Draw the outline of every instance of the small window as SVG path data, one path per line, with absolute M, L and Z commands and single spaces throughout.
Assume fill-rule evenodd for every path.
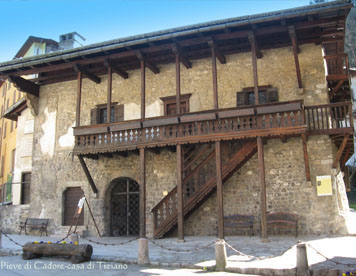
M 270 87 L 272 86 L 269 85 L 265 86 L 260 86 L 258 87 L 259 91 L 259 104 L 265 104 L 269 103 L 278 102 L 278 92 L 276 88 L 272 88 Z M 254 87 L 248 87 L 243 89 L 241 92 L 237 92 L 237 106 L 242 106 L 255 105 L 255 100 Z
M 7 126 L 7 122 L 5 122 L 4 129 L 3 139 L 4 138 L 6 138 Z
M 13 174 L 15 167 L 15 157 L 16 149 L 14 149 L 12 150 L 11 165 L 11 170 L 12 174 Z
M 167 97 L 161 97 L 160 99 L 163 101 L 164 105 L 164 114 L 165 116 L 169 115 L 173 115 L 176 114 L 176 96 L 169 96 Z M 191 95 L 192 94 L 184 94 L 180 95 L 180 110 L 181 114 L 190 112 L 189 111 L 189 99 Z
M 91 112 L 91 125 L 102 124 L 107 122 L 107 105 L 105 104 L 101 104 L 96 106 L 96 108 L 92 109 Z M 112 103 L 111 106 L 111 122 L 116 122 L 123 121 L 124 119 L 124 105 L 119 105 L 116 103 Z
M 22 92 L 18 91 L 18 99 L 17 100 L 19 101 L 21 97 L 21 93 Z
M 31 177 L 31 173 L 22 173 L 21 186 L 21 204 L 30 204 L 30 195 Z
M 6 109 L 10 108 L 9 107 L 9 99 L 7 99 L 6 104 Z
M 11 123 L 10 132 L 14 131 L 13 130 L 13 122 L 15 121 L 11 120 Z
M 7 88 L 7 84 L 6 82 L 3 86 L 2 95 L 4 98 Z
M 15 90 L 14 89 L 13 98 L 13 104 L 15 104 L 16 100 L 16 95 L 17 91 Z

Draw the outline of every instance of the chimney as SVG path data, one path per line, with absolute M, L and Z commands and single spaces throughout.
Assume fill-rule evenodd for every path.
M 85 38 L 76 32 L 72 32 L 66 34 L 60 35 L 59 40 L 59 50 L 66 50 L 74 48 L 74 43 L 76 42 L 82 46 L 83 46 L 82 44 L 78 42 L 75 38 L 77 36 L 81 38 L 83 40 L 85 40 Z

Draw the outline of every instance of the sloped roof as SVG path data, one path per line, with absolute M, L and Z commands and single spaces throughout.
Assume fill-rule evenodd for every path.
M 58 42 L 55 41 L 51 39 L 41 38 L 42 37 L 29 36 L 28 38 L 22 46 L 17 53 L 14 58 L 20 58 L 24 56 L 33 43 L 45 43 L 50 45 L 54 45 L 58 46 Z

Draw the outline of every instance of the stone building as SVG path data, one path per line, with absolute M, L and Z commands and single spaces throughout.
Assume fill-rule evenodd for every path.
M 26 93 L 35 116 L 32 173 L 30 217 L 50 218 L 51 233 L 64 233 L 72 222 L 78 200 L 84 195 L 88 202 L 100 232 L 110 236 L 136 235 L 154 237 L 176 234 L 181 240 L 185 235 L 224 235 L 223 216 L 237 214 L 254 215 L 254 234 L 264 237 L 271 233 L 266 225 L 266 213 L 271 212 L 292 212 L 298 214 L 298 234 L 343 234 L 348 232 L 346 219 L 348 210 L 343 175 L 346 160 L 353 154 L 353 127 L 349 80 L 347 69 L 347 57 L 343 52 L 343 30 L 348 12 L 353 5 L 350 0 L 342 0 L 299 8 L 205 23 L 120 39 L 20 60 L 0 63 L 0 76 L 7 77 L 22 91 Z M 96 230 L 86 204 L 82 215 L 78 218 L 79 230 L 87 230 L 95 236 Z M 37 78 L 30 81 L 20 76 L 38 74 Z

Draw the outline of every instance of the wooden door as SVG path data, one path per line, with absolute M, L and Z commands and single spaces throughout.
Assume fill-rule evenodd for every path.
M 83 190 L 79 187 L 71 187 L 66 189 L 64 196 L 64 221 L 63 225 L 68 226 L 72 224 L 74 215 L 77 210 L 78 203 L 80 199 L 84 196 L 84 194 Z M 84 205 L 83 208 L 80 217 L 79 215 L 78 225 L 84 225 Z

